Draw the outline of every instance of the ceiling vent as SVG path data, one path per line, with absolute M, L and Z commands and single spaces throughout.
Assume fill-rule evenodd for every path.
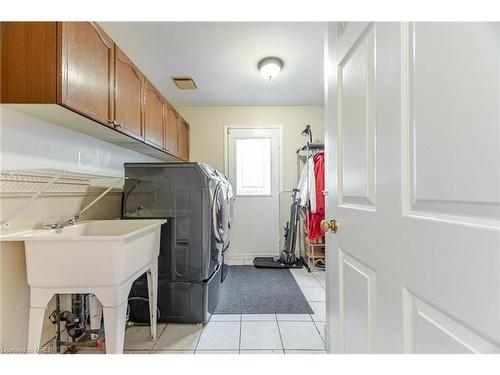
M 177 88 L 185 90 L 193 89 L 197 89 L 197 85 L 192 77 L 172 77 L 173 82 L 174 82 L 177 87 Z

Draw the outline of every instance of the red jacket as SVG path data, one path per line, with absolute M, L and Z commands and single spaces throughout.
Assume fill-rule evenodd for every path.
M 324 236 L 324 233 L 321 229 L 320 225 L 321 221 L 325 218 L 325 198 L 323 193 L 325 185 L 324 172 L 325 172 L 324 163 L 324 152 L 318 152 L 314 157 L 314 169 L 316 189 L 316 213 L 308 212 L 308 218 L 307 222 L 308 230 L 308 240 L 315 240 Z

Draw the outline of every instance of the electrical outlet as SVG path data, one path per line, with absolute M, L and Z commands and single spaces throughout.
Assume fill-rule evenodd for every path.
M 6 222 L 2 224 L 2 229 L 9 229 L 11 226 L 10 222 Z

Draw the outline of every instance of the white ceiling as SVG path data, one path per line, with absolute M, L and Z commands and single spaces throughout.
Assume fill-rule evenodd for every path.
M 101 26 L 120 47 L 136 64 L 170 102 L 176 105 L 323 105 L 323 36 L 324 24 L 317 22 L 230 22 L 100 22 Z M 275 56 L 284 60 L 284 67 L 279 76 L 269 83 L 260 74 L 257 68 L 257 63 L 266 56 Z M 178 90 L 169 77 L 172 76 L 193 76 L 198 86 L 198 90 Z

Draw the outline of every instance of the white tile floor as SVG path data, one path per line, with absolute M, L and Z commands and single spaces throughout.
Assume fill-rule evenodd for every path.
M 313 314 L 234 314 L 214 315 L 206 326 L 191 324 L 159 324 L 158 329 L 158 339 L 152 343 L 149 338 L 149 327 L 133 326 L 126 330 L 125 345 L 125 352 L 139 354 L 147 353 L 156 354 L 293 354 L 301 353 L 316 354 L 326 353 L 324 343 L 325 301 L 325 271 L 317 271 L 309 273 L 304 269 L 291 271 L 314 312 Z
M 274 349 L 281 350 L 283 346 L 280 334 L 280 330 L 276 322 L 270 321 L 242 321 L 241 326 L 240 350 L 272 350 Z

